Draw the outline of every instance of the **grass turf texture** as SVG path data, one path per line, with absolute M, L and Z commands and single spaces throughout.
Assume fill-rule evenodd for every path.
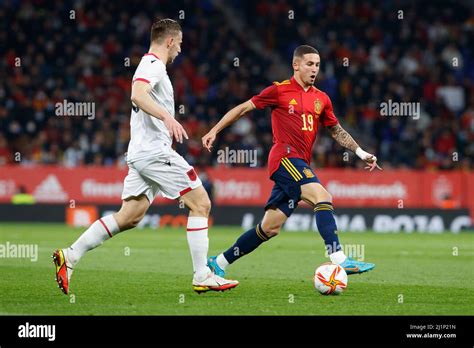
M 226 292 L 210 292 L 199 295 L 193 292 L 191 286 L 191 262 L 184 229 L 133 230 L 120 234 L 84 256 L 72 276 L 71 295 L 66 296 L 59 290 L 54 279 L 54 267 L 50 255 L 55 248 L 68 246 L 84 231 L 59 224 L 25 224 L 1 223 L 0 228 L 0 244 L 38 244 L 38 262 L 16 258 L 0 258 L 0 315 L 474 315 L 474 290 L 473 276 L 474 262 L 474 233 L 449 234 L 411 234 L 341 233 L 341 243 L 365 245 L 365 260 L 376 263 L 376 269 L 366 274 L 349 276 L 348 290 L 337 296 L 324 296 L 317 293 L 312 284 L 313 272 L 318 265 L 327 261 L 323 254 L 322 240 L 317 232 L 282 232 L 279 236 L 264 244 L 257 250 L 229 267 L 227 276 L 242 282 L 237 288 Z M 210 255 L 214 255 L 230 246 L 242 232 L 240 228 L 213 227 L 210 232 Z M 457 248 L 458 256 L 453 255 L 453 248 Z

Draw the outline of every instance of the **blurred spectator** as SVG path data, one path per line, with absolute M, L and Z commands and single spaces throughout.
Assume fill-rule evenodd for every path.
M 0 135 L 0 165 L 10 164 L 12 161 L 12 154 L 8 146 L 7 147 L 7 142 L 5 138 L 1 133 Z
M 12 204 L 18 205 L 23 204 L 29 204 L 27 205 L 35 204 L 36 202 L 35 197 L 34 199 L 33 195 L 29 194 L 24 186 L 19 186 L 17 192 L 12 196 L 11 200 Z

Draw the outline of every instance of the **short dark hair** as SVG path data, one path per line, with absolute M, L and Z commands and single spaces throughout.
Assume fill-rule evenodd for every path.
M 161 19 L 154 22 L 151 28 L 151 42 L 160 42 L 168 36 L 172 35 L 176 35 L 182 31 L 180 24 L 176 21 L 171 19 Z
M 314 53 L 319 55 L 319 54 L 318 50 L 311 46 L 307 45 L 300 45 L 294 50 L 293 57 L 294 58 L 299 57 L 297 58 L 302 58 L 304 54 Z

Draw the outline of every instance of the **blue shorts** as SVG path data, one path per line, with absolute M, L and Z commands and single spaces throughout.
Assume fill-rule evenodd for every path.
M 315 173 L 305 161 L 299 158 L 285 158 L 287 157 L 281 159 L 280 166 L 272 175 L 270 179 L 274 181 L 275 183 L 270 196 L 266 204 L 265 209 L 266 210 L 270 208 L 278 208 L 289 217 L 297 207 L 301 197 L 301 186 L 305 184 L 313 182 L 320 183 L 320 182 Z

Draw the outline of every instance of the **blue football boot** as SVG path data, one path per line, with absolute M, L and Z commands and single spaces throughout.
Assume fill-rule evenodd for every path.
M 219 267 L 216 260 L 217 260 L 217 256 L 212 256 L 208 258 L 208 262 L 207 264 L 213 273 L 221 277 L 224 277 L 225 275 L 225 271 Z
M 344 268 L 344 269 L 348 275 L 353 274 L 358 274 L 366 272 L 371 270 L 375 268 L 375 264 L 371 263 L 368 263 L 354 260 L 353 258 L 347 257 L 345 261 L 339 265 Z

